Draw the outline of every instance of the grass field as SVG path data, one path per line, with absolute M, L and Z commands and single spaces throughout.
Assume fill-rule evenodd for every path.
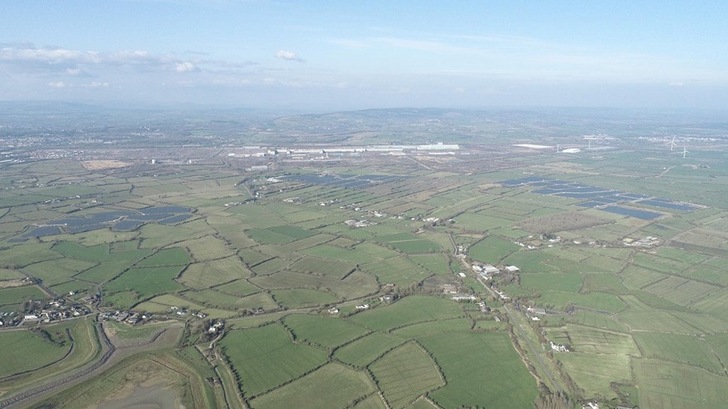
M 562 309 L 572 304 L 593 309 L 610 312 L 620 312 L 625 310 L 627 306 L 619 297 L 613 294 L 596 292 L 587 294 L 558 291 L 547 291 L 542 293 L 540 297 L 535 300 L 538 304 L 546 306 L 552 306 L 559 309 Z
M 258 275 L 267 275 L 276 273 L 284 270 L 287 266 L 291 264 L 291 260 L 288 260 L 283 258 L 275 257 L 276 258 L 271 258 L 259 264 L 250 267 L 250 269 Z
M 411 254 L 417 254 L 434 252 L 438 251 L 442 251 L 442 247 L 435 243 L 429 240 L 419 239 L 412 240 L 408 240 L 390 241 L 386 243 L 395 249 L 404 253 Z
M 337 349 L 334 354 L 335 358 L 345 363 L 364 368 L 388 351 L 406 341 L 402 338 L 379 332 L 374 332 L 357 340 Z
M 178 276 L 183 267 L 175 266 L 169 267 L 135 268 L 126 271 L 120 276 L 107 284 L 105 288 L 108 292 L 134 291 L 140 300 L 156 295 L 174 292 L 185 288 L 173 280 Z
M 108 245 L 99 244 L 99 245 L 89 247 L 73 242 L 59 242 L 53 246 L 53 250 L 59 252 L 65 257 L 98 262 L 106 260 L 109 256 L 110 251 Z
M 12 370 L 34 370 L 24 375 L 10 379 L 7 378 L 0 380 L 0 390 L 7 391 L 14 391 L 34 386 L 39 382 L 43 382 L 85 365 L 97 355 L 99 347 L 93 323 L 89 320 L 82 319 L 50 325 L 43 328 L 50 338 L 28 331 L 22 331 L 0 332 L 1 337 L 9 336 L 8 340 L 14 348 L 6 350 L 5 354 L 12 353 L 16 356 L 4 356 L 12 366 L 3 366 L 3 371 Z M 74 344 L 71 348 L 71 339 Z M 71 338 L 67 337 L 69 331 Z M 18 352 L 25 354 L 19 355 Z
M 651 358 L 656 358 L 669 361 L 694 365 L 718 374 L 724 374 L 724 369 L 709 345 L 706 341 L 697 337 L 688 335 L 644 332 L 634 333 L 634 338 L 640 348 L 644 357 Z
M 442 372 L 447 383 L 444 387 L 428 394 L 440 406 L 450 408 L 479 406 L 517 409 L 529 407 L 538 394 L 535 381 L 524 366 L 506 334 L 502 333 L 483 333 L 451 332 L 422 338 L 418 341 L 431 353 Z
M 49 286 L 68 281 L 74 276 L 79 273 L 89 269 L 97 265 L 97 263 L 91 261 L 87 261 L 69 258 L 46 261 L 29 265 L 23 268 L 22 271 L 33 277 L 41 279 L 45 285 Z
M 633 361 L 635 377 L 639 387 L 639 398 L 640 408 L 649 409 L 661 409 L 665 408 L 678 409 L 692 409 L 696 407 L 717 408 L 723 407 L 728 400 L 728 378 L 710 373 L 702 369 L 692 366 L 651 359 L 641 359 Z
M 36 286 L 32 285 L 28 285 L 28 286 L 5 288 L 0 289 L 0 306 L 19 304 L 31 300 L 43 300 L 49 298 L 47 295 Z
M 335 295 L 327 291 L 302 288 L 294 288 L 290 289 L 280 289 L 271 291 L 271 294 L 276 301 L 276 302 L 285 307 L 292 309 L 316 306 L 333 303 L 339 298 Z
M 327 348 L 333 348 L 365 335 L 369 331 L 359 326 L 339 318 L 299 314 L 293 314 L 284 318 L 283 322 L 293 334 L 296 340 L 301 340 L 320 345 Z
M 4 346 L 0 350 L 0 360 L 4 363 L 0 368 L 0 380 L 8 376 L 34 370 L 62 359 L 70 351 L 71 343 L 64 331 L 52 328 L 48 328 L 48 333 L 52 335 L 53 342 L 44 338 L 40 333 L 32 331 L 0 331 L 0 343 Z
M 297 261 L 289 267 L 292 270 L 296 271 L 340 278 L 342 278 L 353 271 L 357 267 L 353 263 L 308 256 Z
M 393 408 L 404 408 L 414 402 L 420 395 L 444 385 L 444 381 L 436 365 L 425 350 L 415 343 L 409 342 L 389 352 L 368 367 L 371 372 L 389 405 Z
M 554 335 L 558 332 L 563 332 L 569 341 L 568 344 L 572 346 L 575 351 L 579 352 L 599 354 L 624 355 L 640 356 L 640 351 L 630 335 L 610 331 L 600 330 L 584 326 L 569 324 L 566 328 L 560 329 L 552 329 L 548 330 L 549 336 Z
M 163 249 L 137 263 L 135 267 L 151 267 L 174 266 L 180 266 L 187 265 L 190 261 L 189 257 L 183 248 L 169 248 L 167 249 Z
M 217 260 L 190 264 L 184 271 L 179 281 L 186 286 L 195 289 L 203 289 L 229 282 L 243 278 L 247 278 L 250 274 L 249 270 L 243 265 L 237 257 L 233 256 Z
M 175 245 L 182 247 L 188 251 L 192 259 L 199 262 L 204 261 L 220 259 L 233 255 L 235 251 L 234 248 L 229 247 L 224 241 L 211 235 L 208 235 L 197 239 L 183 242 Z
M 452 273 L 449 266 L 449 261 L 448 257 L 442 254 L 419 254 L 410 256 L 410 259 L 430 272 L 437 275 L 444 275 Z
M 473 258 L 484 263 L 497 263 L 504 258 L 519 249 L 519 247 L 511 241 L 508 241 L 495 236 L 489 236 L 480 241 L 468 249 L 468 255 Z
M 405 287 L 413 283 L 423 280 L 432 274 L 413 262 L 408 258 L 404 256 L 399 256 L 371 263 L 365 264 L 361 266 L 362 270 L 373 274 L 378 277 L 379 283 L 391 283 L 400 286 Z
M 290 335 L 280 324 L 272 324 L 257 328 L 253 328 L 242 331 L 230 331 L 221 342 L 223 350 L 237 372 L 241 389 L 245 395 L 250 398 L 261 394 L 302 375 L 326 362 L 326 354 L 324 350 L 301 344 L 293 344 Z
M 239 297 L 251 294 L 259 291 L 260 289 L 248 281 L 244 279 L 240 279 L 225 284 L 223 285 L 215 286 L 215 290 L 222 293 Z
M 30 244 L 17 245 L 10 248 L 0 249 L 0 267 L 7 268 L 20 268 L 33 263 L 61 258 L 61 256 L 58 252 L 51 250 L 51 245 L 45 244 L 30 243 Z
M 439 333 L 445 333 L 455 331 L 469 331 L 473 323 L 472 319 L 465 318 L 455 318 L 453 319 L 445 319 L 414 324 L 395 329 L 392 333 L 395 335 L 405 338 L 418 338 Z
M 617 397 L 610 385 L 611 382 L 632 383 L 630 359 L 627 355 L 611 354 L 598 354 L 571 352 L 555 354 L 555 358 L 560 362 L 577 385 L 584 390 L 586 397 L 595 398 L 600 398 L 609 400 Z
M 568 274 L 560 273 L 531 273 L 521 275 L 521 286 L 546 292 L 550 290 L 575 293 L 578 292 L 582 285 L 582 279 L 581 275 L 572 273 Z
M 355 315 L 351 320 L 368 328 L 381 331 L 386 331 L 419 322 L 439 320 L 458 317 L 462 314 L 458 304 L 449 300 L 438 298 L 419 296 L 409 296 L 391 305 L 384 305 L 369 311 L 366 311 Z
M 18 271 L 9 269 L 0 268 L 0 281 L 10 280 L 21 279 L 25 277 L 25 276 Z
M 356 409 L 387 409 L 387 407 L 382 399 L 378 393 L 373 393 L 366 398 L 358 402 L 353 408 Z
M 332 363 L 324 366 L 309 374 L 293 382 L 271 392 L 251 400 L 251 408 L 257 408 L 286 409 L 291 407 L 292 403 L 296 402 L 295 407 L 303 409 L 315 409 L 327 407 L 345 407 L 374 391 L 375 386 L 365 373 L 355 371 L 339 364 Z

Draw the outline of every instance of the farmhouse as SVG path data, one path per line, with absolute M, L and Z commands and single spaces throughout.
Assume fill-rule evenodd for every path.
M 444 293 L 447 294 L 456 294 L 458 290 L 456 285 L 452 284 L 442 284 L 442 288 Z
M 221 331 L 224 327 L 224 322 L 222 321 L 217 321 L 213 323 L 211 323 L 211 324 L 207 331 L 210 334 L 216 334 Z
M 358 310 L 366 310 L 370 308 L 369 304 L 363 304 L 359 305 L 356 305 L 355 309 L 356 308 Z
M 557 344 L 552 341 L 550 341 L 550 345 L 552 350 L 558 352 L 569 352 L 569 348 L 565 345 L 561 344 Z
M 511 265 L 505 267 L 506 271 L 513 273 L 519 272 L 520 270 L 518 267 Z

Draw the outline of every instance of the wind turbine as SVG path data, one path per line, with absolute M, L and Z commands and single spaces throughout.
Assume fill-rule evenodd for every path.
M 676 137 L 675 135 L 670 143 L 670 150 L 672 151 L 677 145 L 675 143 Z
M 689 151 L 686 150 L 686 147 L 683 147 L 682 158 L 686 158 L 686 155 Z

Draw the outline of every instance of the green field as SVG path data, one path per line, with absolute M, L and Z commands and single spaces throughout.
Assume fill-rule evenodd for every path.
M 189 257 L 183 248 L 169 248 L 167 249 L 163 249 L 152 255 L 142 260 L 136 264 L 136 267 L 151 267 L 174 266 L 180 266 L 188 264 L 190 261 Z
M 375 332 L 337 349 L 334 354 L 335 358 L 345 363 L 353 365 L 362 368 L 367 366 L 388 351 L 406 341 L 402 338 L 379 332 Z
M 258 328 L 254 328 L 242 331 L 232 331 L 220 342 L 225 354 L 236 369 L 240 388 L 247 397 L 254 397 L 301 376 L 326 362 L 326 354 L 324 350 L 302 344 L 294 344 L 285 328 L 278 324 L 273 324 Z
M 4 346 L 0 351 L 0 358 L 4 364 L 0 368 L 0 379 L 8 376 L 32 371 L 46 365 L 51 364 L 64 358 L 71 348 L 71 343 L 64 331 L 48 328 L 49 333 L 54 334 L 51 341 L 47 339 L 38 332 L 28 331 L 0 331 L 0 342 Z
M 444 377 L 447 384 L 442 388 L 428 394 L 440 406 L 448 408 L 482 406 L 504 408 L 520 408 L 529 407 L 538 394 L 535 381 L 524 366 L 506 334 L 502 333 L 478 333 L 455 332 L 439 334 L 422 338 L 418 341 L 432 354 Z M 498 370 L 489 370 L 495 364 Z
M 355 264 L 327 259 L 314 257 L 304 257 L 289 267 L 291 270 L 308 273 L 327 276 L 331 276 L 339 278 L 343 278 L 357 268 Z
M 76 275 L 97 265 L 97 263 L 91 261 L 87 261 L 69 258 L 46 261 L 33 264 L 24 267 L 22 271 L 33 277 L 40 279 L 44 284 L 49 286 L 65 282 L 70 280 Z
M 320 290 L 300 288 L 295 288 L 291 289 L 282 289 L 271 291 L 271 294 L 277 303 L 287 308 L 295 309 L 316 306 L 333 303 L 338 299 L 335 294 L 326 291 Z
M 661 333 L 641 332 L 634 334 L 634 338 L 640 348 L 644 357 L 649 358 L 656 358 L 674 362 L 690 364 L 708 370 L 717 374 L 724 374 L 724 369 L 720 361 L 716 359 L 716 355 L 706 341 L 692 335 L 671 334 Z
M 511 241 L 508 241 L 495 236 L 489 236 L 472 246 L 468 250 L 468 255 L 473 258 L 484 263 L 497 263 L 505 257 L 519 249 L 519 247 Z
M 722 408 L 728 400 L 728 379 L 724 376 L 715 375 L 697 367 L 650 359 L 641 359 L 633 362 L 635 377 L 639 387 L 640 407 L 647 409 L 669 408 L 676 409 L 689 409 L 702 406 L 708 408 Z
M 611 331 L 601 330 L 584 326 L 570 324 L 565 328 L 548 329 L 548 337 L 561 340 L 557 343 L 566 343 L 572 346 L 573 351 L 597 354 L 624 355 L 640 356 L 640 351 L 630 335 L 620 333 Z M 561 342 L 566 338 L 567 342 Z
M 465 331 L 469 330 L 473 324 L 472 320 L 465 318 L 456 318 L 452 319 L 445 319 L 414 324 L 395 329 L 392 333 L 398 336 L 406 338 L 419 338 L 425 336 L 433 335 L 439 333 L 446 333 L 454 331 Z
M 333 348 L 365 335 L 369 331 L 359 326 L 338 318 L 298 314 L 293 314 L 285 318 L 283 322 L 289 329 L 294 336 L 296 340 L 301 340 L 323 346 L 329 348 Z
M 229 257 L 212 261 L 190 264 L 184 271 L 180 279 L 181 283 L 188 287 L 196 289 L 203 289 L 233 281 L 242 278 L 247 278 L 250 274 L 249 270 L 243 265 L 237 257 Z
M 350 319 L 353 321 L 370 329 L 381 331 L 386 331 L 414 323 L 426 321 L 431 321 L 458 317 L 462 313 L 457 303 L 445 299 L 419 296 L 412 296 L 403 299 L 391 305 L 384 305 L 369 311 L 361 312 Z
M 339 364 L 328 364 L 309 374 L 269 393 L 256 398 L 251 401 L 251 408 L 278 408 L 285 409 L 291 407 L 292 402 L 296 402 L 296 408 L 315 409 L 326 407 L 346 407 L 359 399 L 375 390 L 373 383 L 364 373 L 354 371 Z
M 178 291 L 185 288 L 173 280 L 178 276 L 182 269 L 181 267 L 166 267 L 134 268 L 126 271 L 120 276 L 107 284 L 105 287 L 107 291 L 111 292 L 132 291 L 137 294 L 137 298 L 141 300 L 156 295 Z
M 609 385 L 613 382 L 624 383 L 628 384 L 632 382 L 632 378 L 630 366 L 631 362 L 629 356 L 614 354 L 597 354 L 573 352 L 556 354 L 556 358 L 563 366 L 567 372 L 580 388 L 584 390 L 585 396 L 593 398 L 600 398 L 610 400 L 616 397 L 615 393 Z
M 521 275 L 521 286 L 541 291 L 555 291 L 570 292 L 574 293 L 578 292 L 582 284 L 582 277 L 578 274 L 552 273 L 531 273 Z
M 444 380 L 439 372 L 438 367 L 425 350 L 415 343 L 410 342 L 390 351 L 368 367 L 371 372 L 389 405 L 393 408 L 404 408 L 414 402 L 420 395 L 444 385 Z
M 18 304 L 31 300 L 41 300 L 49 298 L 47 295 L 36 286 L 30 285 L 26 285 L 28 286 L 5 288 L 0 288 L 0 306 Z

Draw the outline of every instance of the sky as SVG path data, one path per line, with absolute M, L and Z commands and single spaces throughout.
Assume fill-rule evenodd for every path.
M 370 108 L 407 107 L 472 108 L 546 106 L 695 109 L 728 110 L 728 2 L 720 0 L 684 1 L 598 1 L 552 1 L 308 0 L 66 0 L 62 1 L 6 0 L 0 1 L 0 100 L 53 100 L 110 104 L 183 105 L 215 107 L 281 108 L 315 112 Z

